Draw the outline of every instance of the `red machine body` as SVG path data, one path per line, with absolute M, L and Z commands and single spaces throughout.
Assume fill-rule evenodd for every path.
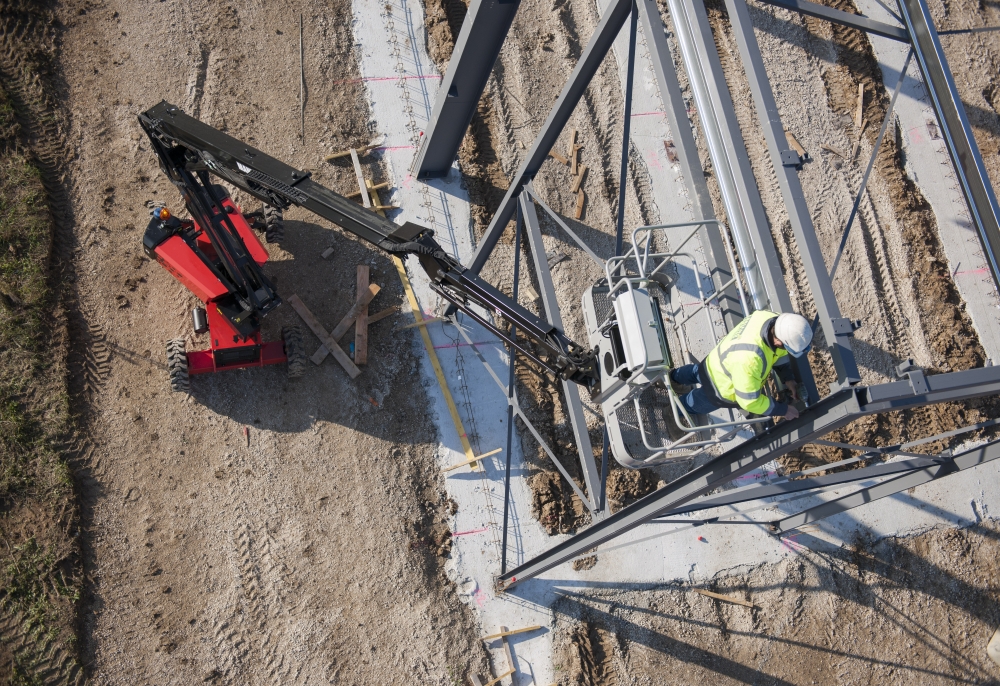
M 221 311 L 215 301 L 230 295 L 229 291 L 216 274 L 179 234 L 175 234 L 160 243 L 151 251 L 156 260 L 182 284 L 205 303 L 210 347 L 208 349 L 186 352 L 189 375 L 212 373 L 227 369 L 258 367 L 287 362 L 284 341 L 262 342 L 258 326 L 248 336 L 240 332 Z M 248 253 L 259 267 L 269 259 L 269 254 L 238 207 L 227 194 L 222 204 Z M 197 248 L 212 262 L 218 259 L 214 246 L 196 221 L 192 220 Z

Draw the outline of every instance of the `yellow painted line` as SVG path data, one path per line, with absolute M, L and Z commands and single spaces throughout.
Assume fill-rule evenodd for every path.
M 447 384 L 445 377 L 425 324 L 424 320 L 401 259 L 392 256 L 397 269 L 414 317 L 419 329 L 428 355 L 466 456 L 472 470 L 478 470 L 477 459 L 470 444 L 456 406 Z

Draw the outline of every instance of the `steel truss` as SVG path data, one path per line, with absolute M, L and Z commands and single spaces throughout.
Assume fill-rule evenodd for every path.
M 585 496 L 547 445 L 541 444 L 573 490 L 594 514 L 595 524 L 511 570 L 506 569 L 506 550 L 498 587 L 503 591 L 648 522 L 676 522 L 692 525 L 732 523 L 733 512 L 698 520 L 670 519 L 742 503 L 794 494 L 792 500 L 853 483 L 866 484 L 858 490 L 767 523 L 778 534 L 1000 457 L 1000 440 L 954 455 L 929 456 L 906 452 L 907 446 L 878 448 L 832 444 L 866 453 L 801 475 L 898 453 L 909 459 L 792 481 L 789 476 L 775 482 L 708 495 L 736 478 L 809 443 L 825 443 L 821 437 L 863 416 L 1000 393 L 1000 367 L 928 376 L 907 361 L 897 371 L 902 381 L 866 387 L 857 385 L 860 377 L 850 341 L 859 323 L 841 316 L 798 176 L 800 160 L 788 145 L 745 0 L 725 0 L 759 120 L 817 310 L 817 318 L 839 379 L 821 400 L 807 364 L 797 366 L 796 373 L 808 391 L 807 406 L 798 419 L 775 425 L 611 516 L 603 514 L 607 451 L 607 431 L 601 468 L 596 465 L 579 394 L 575 385 L 563 383 L 587 492 Z M 696 220 L 704 222 L 699 235 L 723 320 L 730 329 L 742 316 L 734 275 L 744 283 L 755 308 L 791 311 L 791 303 L 702 0 L 667 0 L 675 36 L 721 193 L 742 273 L 733 275 L 726 256 L 724 234 L 714 212 L 656 0 L 611 0 L 480 242 L 469 269 L 480 272 L 516 211 L 518 237 L 524 225 L 547 320 L 561 329 L 561 317 L 542 243 L 536 204 L 600 266 L 604 263 L 531 189 L 532 181 L 626 21 L 632 18 L 626 93 L 631 93 L 636 33 L 642 30 Z M 924 0 L 899 0 L 898 14 L 877 0 L 901 25 L 897 26 L 801 0 L 760 0 L 766 3 L 910 44 L 927 88 L 996 285 L 1000 285 L 1000 210 Z M 475 63 L 483 84 L 501 46 L 483 56 L 480 46 L 467 39 L 453 54 L 449 75 Z M 462 119 L 442 115 L 450 86 L 442 89 L 420 160 L 433 156 L 439 129 Z M 480 354 L 480 359 L 508 398 L 511 417 L 518 415 L 540 443 L 540 437 L 520 409 L 512 384 L 505 385 Z M 619 236 L 629 141 L 627 125 L 630 102 L 626 104 L 621 197 L 619 201 Z M 872 155 L 872 162 L 889 122 L 888 113 Z M 844 230 L 843 245 L 854 217 Z

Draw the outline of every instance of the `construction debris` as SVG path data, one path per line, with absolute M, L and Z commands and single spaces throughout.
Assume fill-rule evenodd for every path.
M 791 131 L 785 128 L 785 134 L 786 140 L 791 148 L 797 153 L 802 161 L 808 160 L 808 154 Z
M 555 159 L 559 162 L 564 165 L 568 165 L 569 161 L 564 157 L 558 153 L 550 149 L 549 156 Z
M 416 322 L 398 327 L 394 330 L 398 331 L 412 328 L 421 327 L 427 324 L 447 321 L 447 317 L 429 317 Z
M 367 302 L 358 309 L 355 320 L 355 346 L 354 361 L 356 365 L 366 364 L 367 360 L 368 327 Z M 357 293 L 359 297 L 368 290 L 370 269 L 368 265 L 357 265 Z
M 821 148 L 840 157 L 845 160 L 847 159 L 847 155 L 842 151 L 830 145 L 822 144 Z
M 582 188 L 577 191 L 577 199 L 575 211 L 574 218 L 578 220 L 582 218 L 586 201 L 586 196 L 585 192 Z
M 360 370 L 338 344 L 334 338 L 326 331 L 297 295 L 293 295 L 288 298 L 288 302 L 324 345 L 326 350 L 330 352 L 346 371 L 352 379 L 360 375 Z
M 327 336 L 334 341 L 335 348 L 343 353 L 342 349 L 336 342 L 347 332 L 354 323 L 357 314 L 362 308 L 366 308 L 369 302 L 373 299 L 380 289 L 378 285 L 372 284 L 359 298 L 345 317 L 341 320 L 333 331 Z M 314 364 L 319 365 L 325 358 L 327 354 L 334 354 L 335 358 L 340 361 L 336 351 L 327 346 L 323 337 L 319 337 L 324 344 L 313 355 L 311 359 Z M 291 296 L 297 300 L 297 296 Z
M 560 251 L 551 251 L 546 253 L 546 257 L 548 266 L 550 270 L 556 265 L 562 261 L 569 258 L 564 252 Z
M 673 139 L 664 139 L 664 145 L 667 156 L 671 164 L 675 164 L 679 161 L 674 144 Z
M 756 607 L 753 603 L 742 599 L 713 592 L 698 588 L 694 588 L 693 591 L 704 596 L 722 601 L 740 605 L 752 608 Z
M 588 170 L 588 167 L 585 165 L 581 165 L 575 177 L 573 184 L 571 188 L 571 192 L 576 193 L 579 191 Z
M 320 255 L 324 259 L 329 259 L 329 257 L 334 253 L 334 249 L 333 247 L 329 247 Z

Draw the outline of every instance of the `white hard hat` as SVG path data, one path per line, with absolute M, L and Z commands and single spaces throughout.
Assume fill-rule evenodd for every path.
M 801 314 L 783 313 L 778 316 L 774 328 L 774 334 L 780 340 L 787 351 L 794 357 L 800 357 L 809 351 L 813 336 L 813 332 L 809 323 Z

